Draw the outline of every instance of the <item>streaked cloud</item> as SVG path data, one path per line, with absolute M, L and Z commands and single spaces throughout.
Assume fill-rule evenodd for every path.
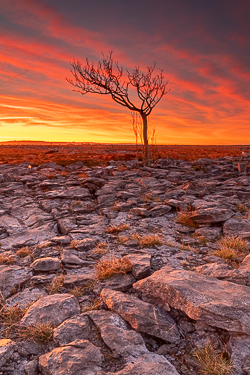
M 14 131 L 17 139 L 27 138 L 39 140 L 58 140 L 110 142 L 133 142 L 134 138 L 129 111 L 112 102 L 111 98 L 90 94 L 83 96 L 72 91 L 72 87 L 66 82 L 65 77 L 70 77 L 70 63 L 74 56 L 84 62 L 86 56 L 95 61 L 99 59 L 102 51 L 114 50 L 114 56 L 126 70 L 138 65 L 143 68 L 156 62 L 156 69 L 163 68 L 165 76 L 169 81 L 170 92 L 155 108 L 150 118 L 150 126 L 156 127 L 157 143 L 208 144 L 247 144 L 250 133 L 250 52 L 248 47 L 250 40 L 250 2 L 242 0 L 240 6 L 231 0 L 203 2 L 179 0 L 157 0 L 153 3 L 148 0 L 138 0 L 132 4 L 115 0 L 98 1 L 94 3 L 62 0 L 0 0 L 0 111 L 1 139 L 12 138 Z

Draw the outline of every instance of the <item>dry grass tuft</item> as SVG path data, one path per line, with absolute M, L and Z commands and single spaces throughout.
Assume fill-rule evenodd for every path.
M 139 242 L 142 247 L 146 247 L 150 248 L 158 245 L 159 246 L 163 244 L 163 242 L 159 235 L 155 235 L 151 234 L 153 235 L 142 236 L 139 241 Z
M 109 278 L 115 275 L 121 274 L 125 274 L 131 271 L 133 266 L 133 265 L 130 261 L 123 258 L 117 258 L 113 256 L 108 258 L 104 258 L 99 261 L 96 266 L 96 278 L 100 280 L 104 280 Z
M 99 310 L 100 308 L 101 303 L 101 299 L 98 297 L 96 297 L 93 301 L 89 303 L 87 307 L 84 308 L 82 312 L 85 312 L 93 310 Z
M 12 332 L 13 332 L 16 326 L 20 321 L 23 317 L 27 311 L 30 305 L 29 305 L 24 308 L 19 307 L 19 305 L 18 305 L 7 307 L 3 304 L 0 311 L 0 318 L 3 324 L 4 328 L 2 332 L 4 333 L 6 338 L 8 338 L 11 331 Z
M 46 287 L 46 292 L 47 290 L 48 294 L 53 294 L 58 293 L 63 286 L 64 282 L 65 275 L 59 275 Z
M 214 252 L 214 255 L 221 257 L 221 258 L 229 260 L 235 258 L 240 254 L 238 253 L 244 253 L 246 252 L 248 248 L 248 244 L 246 240 L 245 240 L 240 237 L 236 237 L 236 238 L 228 236 L 221 239 L 218 243 L 220 247 L 219 249 Z
M 37 341 L 41 343 L 46 343 L 52 340 L 53 334 L 53 327 L 49 324 L 44 324 L 46 323 L 42 324 L 38 324 L 31 326 L 27 327 L 23 327 L 19 329 L 19 338 L 24 339 L 31 339 Z
M 85 293 L 85 289 L 84 287 L 80 287 L 79 285 L 79 287 L 75 286 L 75 287 L 69 290 L 70 291 L 68 292 L 76 297 L 80 297 L 84 295 Z
M 113 226 L 106 229 L 105 232 L 109 234 L 114 234 L 119 233 L 123 231 L 127 230 L 131 227 L 129 225 L 125 224 L 121 224 L 118 226 Z
M 3 264 L 8 265 L 16 263 L 16 259 L 13 256 L 9 255 L 0 255 L 0 264 Z
M 247 242 L 246 240 L 239 237 L 233 238 L 235 237 L 231 237 L 227 236 L 229 237 L 225 237 L 219 241 L 220 246 L 223 247 L 234 249 L 240 252 L 244 252 L 247 250 L 248 246 Z
M 117 237 L 118 242 L 123 244 L 124 243 L 128 241 L 129 239 L 129 237 L 122 235 L 121 235 Z
M 164 243 L 163 242 L 160 236 L 156 234 L 156 235 L 153 234 L 149 235 L 145 235 L 141 236 L 137 233 L 135 233 L 131 236 L 132 240 L 137 241 L 140 245 L 141 247 L 145 247 L 150 248 L 156 246 L 160 246 Z
M 0 311 L 0 318 L 6 327 L 10 327 L 20 321 L 25 314 L 28 308 L 27 307 L 23 308 L 21 308 L 17 305 L 13 306 L 11 306 L 9 307 L 3 306 L 1 310 Z
M 18 250 L 16 253 L 20 258 L 23 258 L 27 256 L 32 254 L 32 252 L 27 245 L 26 247 L 24 247 Z
M 187 226 L 195 228 L 198 228 L 198 226 L 190 217 L 189 213 L 179 212 L 177 214 L 176 223 L 178 223 Z
M 248 213 L 249 212 L 249 208 L 245 205 L 244 204 L 240 204 L 238 205 L 237 206 L 237 210 L 242 213 Z
M 208 343 L 205 348 L 195 351 L 193 355 L 197 359 L 200 370 L 200 374 L 205 375 L 231 375 L 233 367 L 231 361 L 225 352 L 219 353 L 214 349 L 212 343 Z
M 237 256 L 237 252 L 233 249 L 224 247 L 217 250 L 212 254 L 216 256 L 217 256 L 226 260 L 230 260 L 236 257 Z
M 105 242 L 100 242 L 96 247 L 89 255 L 89 257 L 94 258 L 92 259 L 97 259 L 101 257 L 106 254 L 107 254 L 108 250 L 108 244 Z

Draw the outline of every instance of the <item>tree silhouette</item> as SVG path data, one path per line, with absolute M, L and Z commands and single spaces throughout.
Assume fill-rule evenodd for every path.
M 148 133 L 148 122 L 147 118 L 151 114 L 152 110 L 165 94 L 170 91 L 165 89 L 169 81 L 164 81 L 163 70 L 160 69 L 159 74 L 153 75 L 155 69 L 155 65 L 147 67 L 146 72 L 142 72 L 138 66 L 131 70 L 126 70 L 127 74 L 127 78 L 123 79 L 123 68 L 119 66 L 118 62 L 113 59 L 113 50 L 106 57 L 102 53 L 102 58 L 96 66 L 86 58 L 86 64 L 83 65 L 78 59 L 70 62 L 72 75 L 74 79 L 65 78 L 69 83 L 75 87 L 74 91 L 80 92 L 83 95 L 90 93 L 105 95 L 110 95 L 114 101 L 134 112 L 139 113 L 142 119 L 143 127 L 144 159 L 148 166 L 149 160 Z M 129 91 L 132 86 L 136 90 L 137 96 L 136 103 L 139 98 L 139 104 L 135 104 L 131 99 L 131 94 Z

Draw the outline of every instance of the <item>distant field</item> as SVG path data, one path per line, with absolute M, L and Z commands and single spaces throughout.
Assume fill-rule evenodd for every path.
M 92 166 L 102 164 L 106 164 L 111 160 L 131 160 L 136 158 L 137 152 L 135 145 L 93 144 L 72 144 L 46 143 L 44 144 L 5 144 L 0 145 L 0 164 L 7 163 L 14 164 L 24 162 L 28 162 L 33 165 L 37 165 L 48 162 L 54 161 L 59 164 L 64 166 L 80 160 L 87 166 Z M 192 161 L 201 158 L 215 158 L 229 156 L 239 156 L 243 150 L 250 154 L 250 146 L 208 146 L 162 145 L 150 146 L 151 150 L 151 155 L 153 155 L 154 159 L 170 157 L 174 159 L 182 159 Z

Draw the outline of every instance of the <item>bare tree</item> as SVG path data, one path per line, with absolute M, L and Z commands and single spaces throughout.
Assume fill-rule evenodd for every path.
M 148 124 L 147 117 L 151 114 L 152 110 L 165 94 L 169 92 L 166 88 L 168 81 L 164 81 L 163 71 L 161 68 L 158 74 L 152 76 L 155 69 L 155 65 L 147 67 L 147 72 L 142 72 L 138 66 L 131 70 L 127 70 L 127 78 L 123 80 L 123 68 L 118 65 L 118 62 L 113 59 L 113 50 L 106 57 L 102 53 L 102 58 L 96 65 L 87 58 L 85 66 L 78 60 L 74 59 L 71 63 L 71 73 L 75 79 L 65 79 L 77 89 L 73 90 L 79 92 L 83 95 L 89 93 L 95 93 L 105 95 L 111 95 L 112 99 L 119 104 L 131 110 L 140 114 L 143 124 L 144 157 L 147 165 L 149 162 L 148 129 Z M 129 91 L 130 87 L 134 88 L 137 94 L 136 103 L 139 98 L 139 104 L 134 104 L 131 100 L 131 96 Z

